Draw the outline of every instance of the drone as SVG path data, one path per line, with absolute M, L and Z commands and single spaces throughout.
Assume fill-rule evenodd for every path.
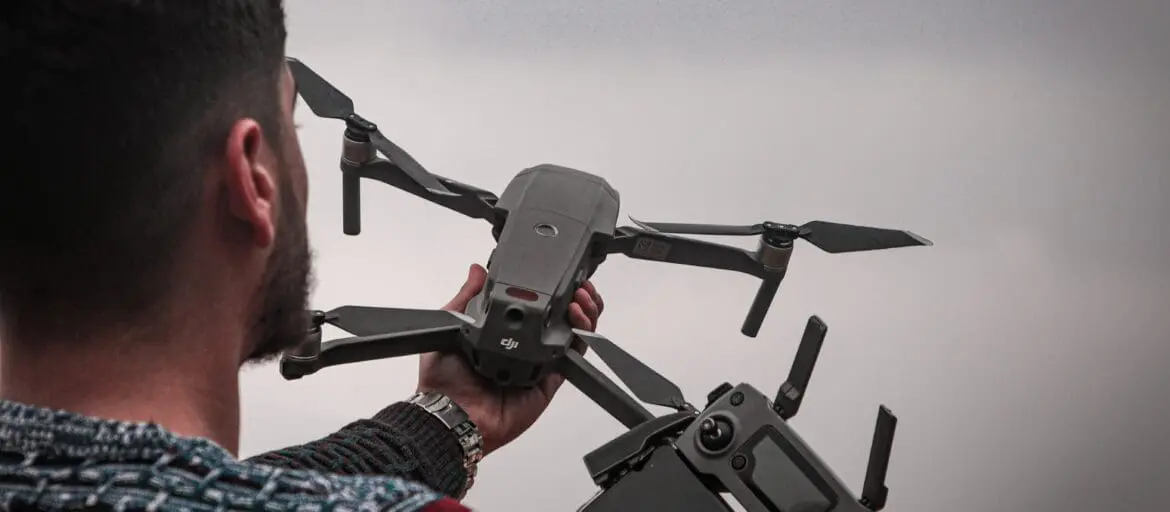
M 301 96 L 317 116 L 345 121 L 340 162 L 343 185 L 343 231 L 350 236 L 361 233 L 360 188 L 362 178 L 382 182 L 459 213 L 489 222 L 496 245 L 488 260 L 486 285 L 463 312 L 347 305 L 328 311 L 311 311 L 312 325 L 302 345 L 281 355 L 280 374 L 291 381 L 335 365 L 433 352 L 460 353 L 475 371 L 500 387 L 531 387 L 551 373 L 558 373 L 629 430 L 583 458 L 599 492 L 578 510 L 589 512 L 638 509 L 731 511 L 720 494 L 728 491 L 750 512 L 860 512 L 881 510 L 886 502 L 885 478 L 897 418 L 884 406 L 880 407 L 862 494 L 855 500 L 847 487 L 787 423 L 799 410 L 828 327 L 817 317 L 810 317 L 789 374 L 774 400 L 747 384 L 717 386 L 701 409 L 688 402 L 679 387 L 603 335 L 570 327 L 566 313 L 575 292 L 612 253 L 637 259 L 733 271 L 757 277 L 761 282 L 740 332 L 755 338 L 785 274 L 797 239 L 834 254 L 934 244 L 912 232 L 820 221 L 797 225 L 768 222 L 747 226 L 659 223 L 631 220 L 634 226 L 618 226 L 619 194 L 603 177 L 553 164 L 538 165 L 519 172 L 499 195 L 431 173 L 381 133 L 376 125 L 355 112 L 353 101 L 296 58 L 287 60 Z M 755 251 L 694 239 L 682 235 L 758 236 L 759 244 Z M 582 344 L 592 350 L 629 390 L 629 394 L 592 364 L 576 347 Z M 352 336 L 322 342 L 322 328 L 326 323 L 349 332 Z M 655 417 L 643 403 L 673 409 L 673 413 Z
M 281 372 L 286 379 L 297 379 L 330 366 L 430 352 L 461 352 L 480 375 L 502 387 L 532 387 L 552 372 L 560 372 L 593 398 L 615 403 L 623 401 L 604 389 L 608 380 L 572 348 L 583 341 L 611 367 L 629 365 L 606 338 L 575 330 L 569 325 L 567 311 L 575 292 L 611 254 L 623 254 L 630 258 L 738 272 L 759 278 L 760 284 L 740 332 L 755 338 L 786 272 L 797 239 L 805 241 L 831 254 L 929 245 L 933 242 L 908 231 L 817 221 L 798 225 L 770 222 L 741 226 L 644 222 L 630 218 L 634 226 L 618 226 L 620 195 L 603 177 L 559 165 L 542 164 L 519 171 L 500 195 L 431 173 L 382 133 L 376 124 L 356 113 L 353 101 L 301 61 L 291 57 L 286 60 L 301 97 L 317 117 L 344 121 L 340 164 L 343 193 L 343 231 L 348 235 L 361 234 L 361 179 L 379 181 L 466 216 L 488 222 L 496 245 L 486 263 L 488 274 L 484 287 L 463 312 L 347 305 L 328 311 L 312 311 L 312 326 L 303 345 L 282 355 Z M 690 238 L 682 235 L 758 236 L 760 241 L 755 251 Z M 327 323 L 355 336 L 321 343 L 321 328 Z M 641 421 L 640 404 L 624 403 L 626 421 Z M 638 363 L 639 373 L 652 370 Z

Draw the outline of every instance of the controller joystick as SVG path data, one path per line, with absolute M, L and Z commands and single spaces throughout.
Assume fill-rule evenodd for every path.
M 705 419 L 700 423 L 698 441 L 701 448 L 711 453 L 719 453 L 727 449 L 732 443 L 735 437 L 735 428 L 727 418 L 720 416 L 712 416 Z

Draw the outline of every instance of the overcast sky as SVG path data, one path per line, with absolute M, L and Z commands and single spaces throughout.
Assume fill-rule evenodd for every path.
M 1170 406 L 1164 394 L 1170 385 L 1170 235 L 1170 3 L 1155 0 L 933 1 L 486 1 L 290 0 L 290 51 L 352 95 L 363 114 L 433 171 L 498 192 L 518 170 L 541 163 L 555 163 L 602 175 L 621 192 L 624 213 L 651 220 L 729 222 L 831 220 L 911 229 L 937 242 L 935 247 L 832 256 L 803 245 L 758 339 L 737 333 L 757 285 L 748 276 L 611 258 L 595 276 L 608 306 L 599 330 L 677 382 L 695 402 L 722 381 L 746 381 L 771 394 L 783 380 L 807 316 L 821 314 L 830 330 L 804 409 L 792 423 L 855 490 L 860 490 L 876 409 L 883 402 L 901 417 L 889 477 L 891 510 L 902 512 L 1161 510 L 1170 468 Z M 317 256 L 317 308 L 353 304 L 437 308 L 456 291 L 470 262 L 484 262 L 492 243 L 488 227 L 374 182 L 363 189 L 365 231 L 359 238 L 342 235 L 338 159 L 342 127 L 307 115 L 298 120 L 312 178 L 310 229 Z M 513 510 L 535 502 L 544 510 L 575 510 L 594 490 L 580 457 L 621 432 L 621 425 L 568 386 L 532 431 L 485 461 L 469 503 L 481 510 Z M 321 436 L 412 392 L 417 361 L 404 359 L 334 369 L 288 384 L 271 368 L 252 369 L 245 378 L 245 453 L 250 454 Z

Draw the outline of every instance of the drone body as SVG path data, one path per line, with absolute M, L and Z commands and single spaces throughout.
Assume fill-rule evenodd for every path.
M 460 327 L 458 343 L 443 343 L 435 348 L 447 351 L 459 349 L 478 373 L 504 387 L 532 387 L 555 368 L 575 339 L 566 314 L 575 292 L 606 258 L 608 244 L 614 237 L 620 205 L 620 194 L 603 178 L 575 169 L 547 164 L 520 171 L 499 196 L 446 178 L 436 177 L 446 193 L 437 194 L 404 174 L 397 165 L 378 156 L 373 141 L 363 129 L 377 128 L 361 119 L 345 130 L 340 168 L 343 174 L 343 222 L 347 235 L 361 234 L 360 180 L 366 178 L 384 182 L 468 216 L 489 221 L 497 245 L 487 261 L 488 274 L 483 291 L 470 302 L 465 312 L 469 319 Z M 318 318 L 360 336 L 404 331 L 406 318 L 422 311 L 405 314 L 401 309 L 345 306 Z M 318 359 L 323 351 L 306 347 L 286 357 L 291 376 L 303 374 L 309 367 L 295 369 L 298 357 L 305 361 Z M 387 352 L 382 350 L 361 350 L 344 360 L 349 363 Z M 357 351 L 350 343 L 345 350 Z M 313 363 L 314 371 L 323 365 Z
M 604 179 L 578 170 L 552 165 L 541 165 L 521 171 L 508 185 L 495 205 L 504 221 L 497 228 L 497 245 L 487 263 L 488 275 L 483 292 L 471 302 L 466 313 L 476 320 L 470 328 L 463 346 L 469 362 L 482 374 L 505 386 L 532 386 L 554 369 L 554 364 L 571 346 L 575 336 L 567 322 L 569 307 L 575 292 L 605 258 L 604 241 L 612 239 L 618 217 L 619 195 Z

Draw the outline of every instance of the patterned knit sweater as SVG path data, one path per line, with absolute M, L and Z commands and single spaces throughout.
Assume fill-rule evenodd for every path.
M 210 440 L 178 436 L 154 424 L 135 424 L 100 419 L 0 400 L 0 512 L 66 510 L 119 511 L 336 511 L 436 512 L 469 510 L 447 496 L 461 494 L 465 475 L 457 442 L 439 421 L 417 407 L 403 403 L 393 404 L 368 420 L 360 420 L 323 439 L 241 461 Z

